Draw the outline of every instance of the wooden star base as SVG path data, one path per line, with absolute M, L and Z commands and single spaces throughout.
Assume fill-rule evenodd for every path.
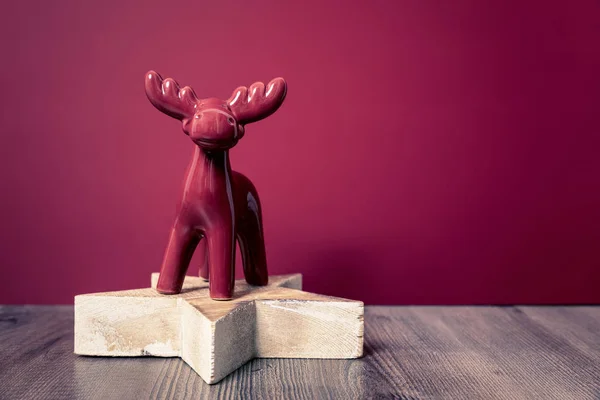
M 269 277 L 269 285 L 262 287 L 254 287 L 241 280 L 236 281 L 234 299 L 230 301 L 216 301 L 209 299 L 208 282 L 196 277 L 186 277 L 182 293 L 178 295 L 161 295 L 155 291 L 158 273 L 151 276 L 152 288 L 80 295 L 75 297 L 75 353 L 81 355 L 104 356 L 139 356 L 180 357 L 209 384 L 218 382 L 239 367 L 255 357 L 278 358 L 357 358 L 363 355 L 364 306 L 362 302 L 308 293 L 301 290 L 302 276 L 298 274 Z

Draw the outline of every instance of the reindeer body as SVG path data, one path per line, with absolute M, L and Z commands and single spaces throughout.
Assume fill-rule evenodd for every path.
M 274 112 L 282 104 L 286 91 L 285 81 L 279 78 L 270 82 L 266 90 L 262 83 L 256 83 L 249 88 L 239 87 L 227 102 L 216 99 L 198 100 L 190 87 L 180 89 L 176 82 L 170 79 L 163 80 L 157 73 L 150 71 L 146 77 L 146 92 L 150 100 L 159 110 L 182 121 L 184 131 L 197 145 L 185 176 L 183 191 L 163 261 L 157 288 L 163 294 L 180 294 L 185 275 L 195 249 L 200 252 L 201 260 L 200 275 L 209 281 L 210 297 L 216 300 L 227 300 L 232 298 L 233 292 L 235 265 L 235 239 L 240 245 L 245 277 L 248 283 L 255 285 L 267 285 L 268 279 L 260 203 L 256 189 L 249 179 L 240 173 L 231 170 L 229 151 L 245 133 L 244 125 L 266 117 Z

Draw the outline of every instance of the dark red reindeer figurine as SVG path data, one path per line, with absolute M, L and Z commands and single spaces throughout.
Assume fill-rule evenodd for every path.
M 181 292 L 184 278 L 194 251 L 197 247 L 204 264 L 200 266 L 200 276 L 209 280 L 210 295 L 213 300 L 228 300 L 233 297 L 235 264 L 236 237 L 242 253 L 243 268 L 246 281 L 253 285 L 267 285 L 268 279 L 260 202 L 255 187 L 247 177 L 231 169 L 229 151 L 245 134 L 245 125 L 266 118 L 277 110 L 284 100 L 286 93 L 286 84 L 283 78 L 276 78 L 266 86 L 258 81 L 249 87 L 238 87 L 227 101 L 214 98 L 198 99 L 191 87 L 180 88 L 175 80 L 168 78 L 163 80 L 158 73 L 151 71 L 146 74 L 145 85 L 146 93 L 151 103 L 162 112 L 181 121 L 184 133 L 188 135 L 196 145 L 195 152 L 187 170 L 181 199 L 161 268 L 157 289 L 162 294 L 176 294 Z

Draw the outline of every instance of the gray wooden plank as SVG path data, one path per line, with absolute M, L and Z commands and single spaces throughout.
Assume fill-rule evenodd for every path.
M 600 399 L 600 307 L 367 307 L 365 311 L 365 357 L 357 360 L 312 360 L 262 359 L 251 361 L 217 385 L 208 386 L 180 359 L 79 357 L 73 354 L 73 308 L 68 306 L 0 306 L 0 399 L 38 398 L 126 399 L 199 398 L 324 398 L 479 399 Z
M 509 399 L 571 399 L 596 398 L 600 390 L 598 379 L 600 375 L 591 358 L 580 353 L 566 341 L 562 341 L 527 317 L 516 307 L 411 307 L 402 311 L 401 316 L 404 334 L 397 336 L 405 342 L 399 346 L 406 349 L 395 353 L 396 361 L 402 363 L 412 386 L 419 389 L 418 396 L 454 399 L 464 398 Z
M 597 306 L 563 307 L 518 307 L 531 319 L 556 335 L 567 341 L 584 353 L 589 357 L 593 358 L 600 364 L 600 319 L 600 313 Z

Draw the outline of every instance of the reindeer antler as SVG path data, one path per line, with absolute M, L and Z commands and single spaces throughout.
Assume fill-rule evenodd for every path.
M 173 79 L 169 78 L 163 79 L 156 71 L 149 71 L 146 75 L 145 82 L 145 86 L 147 97 L 154 106 L 162 112 L 172 117 L 180 120 L 191 117 L 194 113 L 198 100 L 192 88 L 188 86 L 180 89 L 178 83 Z
M 237 88 L 227 102 L 236 118 L 240 124 L 245 124 L 257 121 L 267 117 L 276 111 L 281 105 L 285 99 L 287 88 L 286 81 L 282 78 L 276 78 L 269 82 L 265 89 L 265 85 L 261 82 L 257 82 L 253 84 L 248 88 L 242 86 Z

